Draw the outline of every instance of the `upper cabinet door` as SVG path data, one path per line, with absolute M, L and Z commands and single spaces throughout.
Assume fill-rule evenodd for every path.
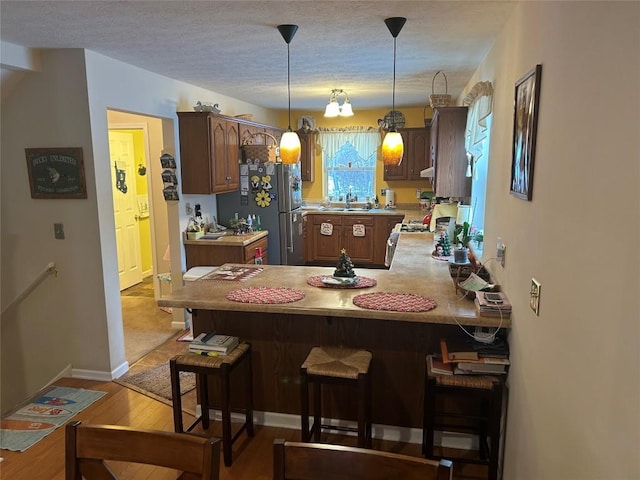
M 192 112 L 178 112 L 179 124 L 180 158 L 182 189 L 183 194 L 211 194 L 212 166 L 210 148 L 210 130 L 207 114 Z
M 301 171 L 301 178 L 303 182 L 313 182 L 315 177 L 314 173 L 315 165 L 315 133 L 310 133 L 299 130 L 298 133 L 301 143 L 301 153 L 300 157 Z
M 467 163 L 466 156 L 465 140 L 464 136 L 466 127 L 467 107 L 448 107 L 436 109 L 432 122 L 431 135 L 431 147 L 435 170 L 434 190 L 437 197 L 469 197 L 471 193 L 471 179 L 465 176 Z
M 416 129 L 409 129 L 406 136 L 408 151 L 409 152 L 408 159 L 408 180 L 423 180 L 419 172 L 429 167 L 430 159 L 429 151 L 430 149 L 430 128 L 418 128 Z

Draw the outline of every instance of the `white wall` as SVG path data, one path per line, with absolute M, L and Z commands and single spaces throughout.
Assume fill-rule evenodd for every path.
M 513 480 L 628 480 L 640 478 L 640 361 L 639 357 L 640 323 L 637 238 L 640 231 L 639 195 L 640 173 L 640 2 L 526 2 L 520 3 L 503 32 L 467 87 L 480 80 L 492 80 L 495 89 L 485 228 L 485 257 L 494 256 L 496 237 L 501 236 L 507 247 L 505 268 L 487 262 L 513 302 L 509 408 L 504 479 Z M 514 83 L 537 64 L 542 64 L 541 92 L 532 202 L 523 201 L 509 194 Z M 529 309 L 528 291 L 532 276 L 543 284 L 539 318 Z
M 23 303 L 2 315 L 2 412 L 6 411 L 27 398 L 59 375 L 73 374 L 87 378 L 109 379 L 126 369 L 117 270 L 108 143 L 108 108 L 155 117 L 161 119 L 165 150 L 175 154 L 179 164 L 177 118 L 176 111 L 190 110 L 197 100 L 218 102 L 225 114 L 253 113 L 257 121 L 276 124 L 276 114 L 240 101 L 163 77 L 89 51 L 76 49 L 41 52 L 41 71 L 26 74 L 2 102 L 2 168 L 1 213 L 2 271 L 1 284 L 3 309 L 52 260 L 58 265 L 58 278 L 49 278 Z M 83 147 L 88 195 L 86 200 L 68 200 L 30 199 L 24 147 Z M 183 199 L 166 205 L 172 248 L 172 273 L 180 274 L 184 265 L 179 225 L 184 222 Z M 66 240 L 54 240 L 53 222 L 65 223 Z M 214 197 L 201 199 L 214 204 Z

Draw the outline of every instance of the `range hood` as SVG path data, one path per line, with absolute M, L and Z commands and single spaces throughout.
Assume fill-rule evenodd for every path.
M 426 169 L 420 171 L 420 177 L 425 178 L 433 178 L 435 170 L 434 167 L 430 167 Z

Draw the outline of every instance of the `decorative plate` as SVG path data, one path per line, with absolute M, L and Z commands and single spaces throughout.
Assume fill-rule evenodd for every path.
M 335 276 L 327 277 L 322 277 L 322 282 L 328 285 L 350 285 L 354 284 L 358 281 L 356 277 L 350 278 L 352 277 L 333 277 Z
M 298 130 L 313 131 L 314 131 L 316 127 L 314 118 L 310 116 L 302 116 L 298 118 L 298 125 L 297 123 Z

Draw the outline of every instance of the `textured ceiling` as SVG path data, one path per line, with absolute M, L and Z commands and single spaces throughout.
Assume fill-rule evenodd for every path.
M 427 105 L 433 76 L 442 69 L 448 78 L 448 93 L 456 98 L 494 42 L 511 11 L 515 0 L 489 1 L 319 1 L 16 1 L 1 0 L 0 5 L 0 38 L 4 41 L 33 48 L 85 48 L 138 67 L 268 108 L 287 108 L 287 47 L 276 27 L 280 24 L 298 24 L 299 28 L 290 46 L 291 70 L 291 105 L 293 109 L 320 110 L 327 101 L 332 88 L 342 88 L 348 93 L 354 109 L 390 107 L 393 72 L 393 39 L 384 22 L 387 17 L 402 16 L 408 19 L 397 40 L 396 103 L 398 107 Z M 443 93 L 444 85 L 437 81 L 437 93 Z

